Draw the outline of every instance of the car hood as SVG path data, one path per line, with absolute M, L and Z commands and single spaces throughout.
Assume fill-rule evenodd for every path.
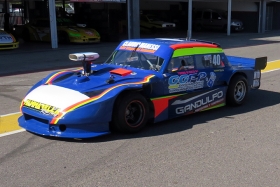
M 62 111 L 68 107 L 80 102 L 83 102 L 91 98 L 96 97 L 100 98 L 105 95 L 110 97 L 114 97 L 118 93 L 118 89 L 125 88 L 131 86 L 142 86 L 143 83 L 146 83 L 150 80 L 146 77 L 152 77 L 153 75 L 148 71 L 144 73 L 140 71 L 132 71 L 126 75 L 118 75 L 110 72 L 110 71 L 119 69 L 121 68 L 105 67 L 100 67 L 95 69 L 93 74 L 89 76 L 84 76 L 79 73 L 81 72 L 72 72 L 70 71 L 60 72 L 50 75 L 50 78 L 46 78 L 47 82 L 43 81 L 43 84 L 30 91 L 24 99 L 23 102 L 23 106 L 35 105 L 40 105 L 41 109 L 44 108 L 48 108 L 48 112 L 54 112 L 50 115 L 55 115 L 54 111 Z M 55 108 L 58 110 L 49 110 L 51 108 Z
M 13 37 L 9 34 L 3 31 L 0 31 L 0 45 L 1 43 L 4 44 L 9 43 L 13 43 Z
M 73 26 L 74 27 L 68 26 L 70 27 L 63 27 L 63 30 L 64 28 L 67 32 L 75 34 L 76 33 L 77 33 L 91 37 L 99 37 L 99 36 L 96 30 L 88 28 L 77 27 Z

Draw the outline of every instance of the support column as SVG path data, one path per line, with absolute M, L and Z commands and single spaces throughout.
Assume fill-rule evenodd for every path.
M 262 0 L 261 3 L 262 4 L 261 8 L 262 6 L 261 10 L 262 14 L 261 12 L 261 33 L 265 33 L 266 27 L 266 6 L 267 0 Z
M 187 40 L 190 40 L 192 37 L 192 0 L 189 0 L 188 3 L 188 27 Z
M 131 39 L 140 38 L 140 7 L 139 0 L 127 0 L 127 19 L 128 39 Z
M 229 36 L 231 33 L 231 18 L 232 4 L 232 0 L 228 0 L 228 12 L 227 10 L 228 14 L 228 16 L 227 20 L 228 18 L 227 23 L 227 35 Z
M 48 1 L 49 3 L 49 11 L 50 25 L 51 41 L 52 48 L 58 48 L 57 30 L 56 18 L 55 1 L 56 0 L 50 0 Z

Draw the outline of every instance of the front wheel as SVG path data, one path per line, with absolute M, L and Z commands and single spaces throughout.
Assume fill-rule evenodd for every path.
M 235 75 L 230 82 L 229 87 L 227 93 L 227 102 L 229 105 L 236 106 L 243 104 L 245 101 L 247 96 L 248 88 L 247 80 L 244 76 L 240 75 Z
M 127 94 L 126 94 L 119 97 L 116 102 L 114 107 L 113 116 L 113 123 L 114 129 L 118 130 L 122 132 L 131 133 L 137 132 L 145 126 L 147 122 L 149 110 L 148 103 L 144 96 L 143 96 L 139 93 L 132 92 Z

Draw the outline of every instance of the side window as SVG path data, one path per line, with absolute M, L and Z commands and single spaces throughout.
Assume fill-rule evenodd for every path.
M 205 11 L 203 14 L 203 19 L 210 19 L 211 17 L 211 13 L 209 11 Z
M 169 74 L 171 72 L 182 71 L 187 70 L 194 69 L 194 60 L 193 56 L 184 56 L 180 57 L 176 57 L 171 59 L 168 66 L 168 70 Z
M 225 67 L 225 64 L 228 64 L 227 59 L 223 53 L 220 53 L 216 54 L 211 54 L 197 55 L 195 56 L 196 62 L 196 68 L 199 69 L 216 68 L 221 68 Z
M 220 15 L 216 12 L 212 12 L 212 19 L 218 20 L 219 17 L 220 19 Z

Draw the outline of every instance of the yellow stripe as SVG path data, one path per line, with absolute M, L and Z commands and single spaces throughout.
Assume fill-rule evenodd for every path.
M 18 122 L 17 120 L 21 115 L 21 113 L 17 113 L 15 114 L 8 115 L 2 116 L 0 116 L 0 134 L 9 132 L 21 129 L 22 128 L 18 126 Z
M 280 60 L 278 60 L 274 61 L 268 62 L 266 67 L 263 71 L 262 69 L 262 72 L 267 72 L 273 70 L 280 69 Z

